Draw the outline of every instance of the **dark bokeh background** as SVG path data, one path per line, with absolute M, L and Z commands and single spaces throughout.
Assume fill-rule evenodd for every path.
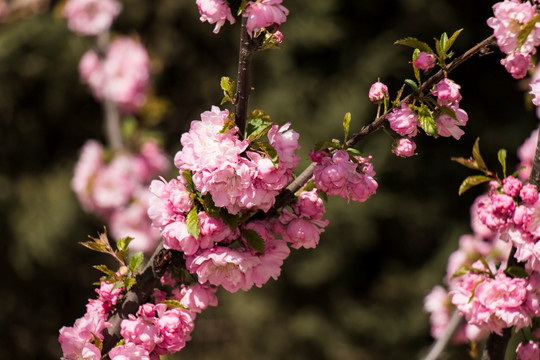
M 520 82 L 513 80 L 499 63 L 499 53 L 469 61 L 450 76 L 462 86 L 462 106 L 471 116 L 462 140 L 417 136 L 418 156 L 403 160 L 390 153 L 390 138 L 380 131 L 359 145 L 364 154 L 372 154 L 380 190 L 365 204 L 350 204 L 332 197 L 327 206 L 327 218 L 331 221 L 317 249 L 294 251 L 284 266 L 280 280 L 246 293 L 219 293 L 221 304 L 198 317 L 192 341 L 177 357 L 183 359 L 417 359 L 431 344 L 427 315 L 422 310 L 423 296 L 443 278 L 447 255 L 456 248 L 459 235 L 469 232 L 468 210 L 478 190 L 457 197 L 459 182 L 472 172 L 450 161 L 451 156 L 469 156 L 475 138 L 480 136 L 483 153 L 491 167 L 496 167 L 496 150 L 507 148 L 511 167 L 516 163 L 515 150 L 538 124 L 533 112 L 527 108 Z M 26 19 L 0 25 L 0 268 L 3 275 L 0 285 L 0 359 L 59 359 L 58 329 L 82 316 L 87 299 L 94 294 L 91 284 L 100 274 L 90 267 L 108 260 L 76 244 L 103 229 L 99 220 L 81 211 L 69 184 L 79 149 L 88 137 L 103 140 L 100 106 L 78 80 L 77 62 L 91 42 L 72 35 L 55 12 L 56 3 L 51 3 L 51 10 Z M 396 0 L 366 1 L 338 0 L 284 0 L 291 13 L 281 30 L 286 35 L 282 50 L 257 53 L 254 65 L 252 107 L 265 109 L 276 122 L 290 121 L 300 134 L 303 158 L 316 141 L 342 136 L 341 122 L 346 111 L 352 112 L 352 131 L 357 131 L 375 116 L 376 108 L 366 100 L 369 87 L 379 77 L 395 94 L 404 78 L 413 76 L 409 63 L 412 50 L 392 44 L 396 40 L 410 35 L 432 43 L 433 36 L 465 28 L 454 48 L 459 54 L 491 34 L 484 20 L 491 15 L 492 0 Z M 124 0 L 124 10 L 113 29 L 123 33 L 138 33 L 155 60 L 155 92 L 171 104 L 158 129 L 165 133 L 165 144 L 171 156 L 179 149 L 179 137 L 191 121 L 222 99 L 218 79 L 224 75 L 235 77 L 239 26 L 224 26 L 219 35 L 212 34 L 213 25 L 200 23 L 194 0 Z M 457 349 L 450 358 L 462 359 L 466 349 Z

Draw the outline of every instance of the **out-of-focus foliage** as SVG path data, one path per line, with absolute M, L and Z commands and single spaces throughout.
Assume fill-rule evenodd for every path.
M 359 146 L 373 161 L 380 186 L 376 195 L 363 204 L 346 204 L 344 200 L 331 198 L 327 206 L 328 227 L 317 250 L 294 251 L 284 266 L 280 280 L 246 293 L 219 293 L 220 305 L 199 315 L 191 343 L 177 358 L 192 359 L 415 359 L 430 346 L 428 318 L 422 311 L 423 296 L 443 278 L 447 255 L 456 248 L 459 235 L 468 232 L 468 207 L 478 192 L 471 191 L 458 198 L 457 189 L 468 171 L 449 160 L 453 156 L 468 156 L 475 138 L 480 136 L 484 157 L 496 165 L 496 150 L 503 147 L 509 151 L 509 164 L 516 164 L 515 150 L 537 124 L 532 110 L 526 108 L 521 86 L 506 73 L 495 54 L 470 61 L 451 75 L 462 87 L 462 106 L 471 117 L 462 140 L 417 137 L 419 155 L 408 160 L 395 157 L 390 151 L 391 139 L 381 132 L 370 137 Z M 87 138 L 103 139 L 100 107 L 78 79 L 77 64 L 90 42 L 69 33 L 53 2 L 50 10 L 30 18 L 0 24 L 0 249 L 3 278 L 0 287 L 0 359 L 54 359 L 59 358 L 58 329 L 83 315 L 87 298 L 94 295 L 91 285 L 100 274 L 90 266 L 109 261 L 77 244 L 102 230 L 101 222 L 80 210 L 69 184 L 77 153 Z M 252 108 L 263 108 L 278 122 L 290 121 L 301 136 L 303 158 L 316 141 L 342 136 L 341 122 L 345 113 L 352 112 L 351 133 L 374 118 L 376 108 L 367 100 L 368 87 L 380 77 L 395 95 L 403 78 L 412 77 L 411 49 L 391 44 L 408 35 L 427 41 L 443 33 L 465 28 L 454 47 L 458 54 L 490 35 L 485 21 L 491 14 L 491 1 L 409 0 L 358 1 L 340 0 L 284 0 L 291 13 L 281 30 L 286 36 L 282 50 L 258 53 L 254 61 Z M 213 26 L 199 22 L 194 0 L 123 0 L 124 9 L 113 30 L 130 34 L 138 33 L 153 58 L 155 93 L 169 102 L 168 112 L 156 128 L 164 132 L 167 149 L 172 156 L 179 148 L 179 137 L 193 119 L 223 98 L 218 82 L 222 76 L 235 77 L 239 26 L 224 26 L 218 36 L 212 33 Z

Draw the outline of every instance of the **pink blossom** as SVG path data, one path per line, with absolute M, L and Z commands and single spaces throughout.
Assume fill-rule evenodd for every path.
M 287 15 L 289 14 L 289 10 L 282 5 L 281 6 L 282 0 L 257 0 L 248 2 L 248 5 L 242 16 L 247 18 L 246 28 L 251 37 L 256 36 L 261 29 L 274 25 L 280 26 L 279 25 L 286 21 Z
M 284 167 L 289 171 L 291 171 L 299 164 L 300 156 L 295 152 L 301 148 L 298 142 L 299 134 L 290 128 L 291 123 L 286 123 L 280 127 L 276 125 L 272 126 L 267 135 L 269 142 L 274 148 L 278 154 L 279 160 L 279 168 Z
M 261 263 L 253 268 L 252 277 L 254 284 L 258 287 L 260 287 L 269 281 L 270 278 L 277 280 L 281 272 L 281 268 L 285 259 L 289 256 L 290 250 L 285 241 L 271 237 L 266 239 L 265 240 L 265 253 L 258 256 Z
M 182 305 L 183 306 L 190 311 L 198 313 L 205 309 L 209 306 L 218 306 L 218 299 L 216 295 L 217 288 L 207 285 L 202 285 L 197 283 L 189 286 L 182 285 L 178 300 L 179 300 Z
M 162 355 L 169 353 L 173 353 L 178 351 L 185 347 L 185 343 L 191 339 L 190 335 L 194 328 L 194 320 L 195 316 L 190 312 L 186 310 L 178 308 L 174 308 L 158 314 L 160 315 L 156 322 L 162 342 L 157 344 L 156 353 Z
M 73 327 L 62 327 L 59 332 L 60 332 L 58 340 L 61 345 L 65 360 L 74 360 L 87 357 L 91 360 L 98 360 L 101 358 L 101 354 L 98 348 L 93 343 L 95 334 L 102 341 L 104 336 L 100 333 L 106 328 L 112 325 L 107 322 L 98 314 L 92 314 L 88 313 L 76 320 Z
M 127 37 L 118 37 L 109 46 L 104 59 L 100 59 L 92 49 L 84 55 L 79 66 L 79 71 L 83 81 L 89 85 L 94 96 L 99 100 L 107 99 L 117 104 L 125 113 L 131 113 L 141 108 L 146 101 L 146 93 L 150 78 L 150 60 L 145 48 L 139 43 Z
M 517 354 L 517 360 L 536 360 L 540 358 L 540 350 L 539 343 L 531 340 L 527 343 L 523 342 L 519 344 L 516 350 Z
M 204 249 L 211 248 L 216 243 L 228 243 L 239 237 L 239 231 L 236 229 L 234 230 L 224 223 L 222 219 L 207 215 L 205 212 L 199 212 L 198 216 L 199 228 L 200 226 L 199 245 L 200 249 Z
M 520 79 L 524 78 L 527 74 L 528 70 L 532 68 L 531 55 L 527 54 L 523 54 L 519 52 L 514 52 L 509 54 L 506 58 L 501 60 L 501 64 L 505 66 L 506 70 L 511 74 L 514 79 Z
M 454 104 L 462 99 L 460 92 L 459 93 L 460 86 L 448 78 L 444 78 L 435 85 L 431 92 L 435 96 L 437 97 L 437 103 L 442 106 L 448 106 Z
M 405 136 L 407 135 L 413 137 L 417 134 L 418 118 L 417 116 L 406 103 L 401 103 L 401 107 L 399 109 L 395 108 L 386 116 L 391 128 L 401 136 Z
M 122 4 L 115 0 L 68 0 L 64 8 L 63 14 L 67 19 L 69 29 L 81 35 L 97 35 L 109 29 L 113 21 L 120 12 L 122 8 Z
M 307 219 L 313 220 L 317 220 L 322 218 L 325 212 L 324 204 L 322 200 L 318 195 L 316 189 L 309 191 L 304 191 L 299 194 L 297 202 L 294 204 L 292 206 L 296 214 Z
M 477 238 L 492 239 L 496 235 L 496 231 L 493 230 L 486 226 L 480 219 L 478 211 L 478 207 L 480 203 L 484 204 L 489 201 L 489 197 L 486 193 L 476 198 L 471 206 L 470 211 L 470 224 L 474 234 Z
M 478 214 L 481 221 L 488 227 L 493 230 L 504 230 L 513 216 L 515 208 L 514 200 L 509 195 L 493 193 L 494 194 L 490 194 L 490 199 L 482 200 L 478 203 Z
M 178 179 L 173 179 L 168 183 L 163 180 L 153 180 L 150 185 L 149 189 L 153 196 L 151 196 L 149 202 L 148 215 L 152 221 L 153 226 L 160 228 L 175 220 L 179 217 L 182 218 L 189 212 L 193 205 L 190 194 L 186 188 L 184 179 L 181 177 Z
M 232 15 L 230 8 L 224 0 L 197 0 L 196 3 L 198 7 L 201 16 L 199 21 L 203 22 L 207 21 L 211 24 L 216 24 L 213 32 L 217 34 L 224 23 L 228 20 L 230 24 L 234 24 L 236 20 Z
M 396 146 L 393 149 L 393 151 L 397 156 L 406 158 L 415 155 L 416 144 L 410 139 L 408 138 L 400 138 L 397 142 Z
M 444 137 L 448 137 L 452 136 L 458 141 L 465 132 L 459 126 L 465 126 L 468 121 L 468 115 L 464 110 L 460 108 L 457 102 L 452 104 L 448 104 L 448 108 L 455 112 L 455 118 L 442 111 L 436 119 L 437 131 L 439 135 Z
M 121 322 L 121 334 L 127 344 L 132 343 L 141 347 L 150 353 L 155 349 L 156 345 L 162 342 L 163 340 L 158 328 L 155 323 L 155 319 L 153 317 L 149 318 L 142 316 L 138 316 L 130 315 L 129 319 L 126 319 Z
M 312 221 L 300 218 L 298 218 L 293 220 L 287 225 L 286 232 L 284 235 L 284 240 L 291 242 L 293 248 L 298 249 L 302 247 L 307 249 L 310 248 L 314 248 L 317 246 L 320 239 L 320 235 L 325 229 L 320 228 Z
M 75 166 L 74 176 L 71 182 L 71 187 L 76 194 L 84 210 L 89 211 L 94 211 L 95 207 L 93 201 L 92 189 L 91 185 L 98 172 L 104 165 L 103 159 L 104 153 L 103 146 L 94 140 L 88 140 L 84 145 L 81 151 L 79 159 Z
M 536 106 L 540 106 L 540 81 L 539 79 L 531 80 L 529 86 L 531 90 L 529 94 L 533 95 L 532 103 Z
M 519 193 L 520 198 L 522 199 L 524 203 L 531 204 L 532 204 L 536 203 L 539 197 L 539 194 L 537 189 L 535 185 L 528 183 L 524 185 L 523 186 Z
M 378 103 L 382 102 L 383 100 L 389 96 L 388 91 L 388 87 L 380 81 L 376 81 L 373 85 L 372 84 L 369 90 L 369 98 L 371 102 Z
M 192 255 L 196 253 L 199 249 L 199 243 L 195 237 L 189 233 L 187 225 L 184 220 L 180 220 L 173 222 L 169 224 L 164 227 L 161 233 L 163 240 L 164 247 L 180 251 L 187 255 Z
M 109 354 L 110 360 L 150 360 L 149 352 L 142 346 L 131 343 L 126 344 L 117 346 L 110 350 Z
M 517 197 L 521 189 L 522 185 L 521 181 L 514 177 L 510 176 L 509 176 L 503 179 L 503 189 L 504 193 L 512 197 Z
M 430 53 L 428 53 L 421 51 L 418 55 L 416 60 L 413 64 L 420 70 L 426 71 L 434 67 L 436 62 L 436 59 L 434 55 Z
M 504 53 L 509 54 L 518 50 L 518 38 L 521 27 L 530 21 L 536 14 L 536 7 L 528 2 L 523 2 L 512 0 L 506 0 L 496 3 L 493 7 L 493 11 L 495 16 L 488 19 L 487 23 L 494 31 L 498 46 Z M 539 45 L 539 26 L 537 23 L 532 31 L 525 40 L 520 49 L 522 53 L 526 54 L 535 52 L 535 47 Z
M 245 291 L 249 290 L 253 284 L 251 275 L 253 267 L 259 265 L 260 261 L 256 256 L 233 249 L 218 246 L 206 250 L 194 256 L 187 257 L 186 262 L 187 269 L 193 273 L 197 273 L 199 282 L 202 284 L 208 282 L 213 285 L 221 285 L 228 291 L 233 293 L 241 289 Z

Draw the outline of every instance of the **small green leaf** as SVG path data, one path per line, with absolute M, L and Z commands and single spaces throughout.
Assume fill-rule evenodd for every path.
M 460 195 L 461 195 L 468 190 L 473 187 L 480 184 L 490 181 L 491 179 L 490 177 L 483 175 L 477 175 L 473 176 L 470 176 L 465 179 L 460 186 L 458 193 Z
M 350 147 L 345 150 L 351 154 L 356 156 L 356 155 L 360 156 L 363 154 L 360 151 L 355 148 Z
M 103 349 L 103 344 L 100 338 L 93 332 L 91 332 L 92 337 L 93 336 L 94 344 L 101 352 Z
M 306 184 L 308 185 L 304 186 L 303 191 L 309 191 L 313 190 L 316 186 L 315 187 L 315 182 L 312 180 L 311 180 Z
M 278 168 L 279 160 L 278 154 L 274 147 L 270 144 L 266 142 L 253 142 L 255 143 L 251 143 L 256 146 L 268 156 L 271 160 L 273 164 L 276 168 Z
M 405 84 L 403 84 L 399 91 L 398 90 L 396 98 L 392 103 L 392 105 L 395 106 L 399 105 L 401 96 L 402 96 L 405 86 Z
M 128 141 L 132 139 L 136 133 L 137 129 L 137 120 L 132 116 L 127 116 L 129 117 L 125 117 L 122 121 L 122 137 Z
M 323 190 L 317 189 L 317 191 L 316 191 L 320 199 L 321 198 L 325 203 L 328 202 L 328 195 Z
M 457 158 L 458 157 L 452 157 L 451 160 L 457 162 L 462 165 L 468 168 L 475 170 L 480 170 L 476 162 L 472 159 L 466 159 L 461 157 Z
M 418 116 L 419 124 L 426 134 L 436 137 L 438 136 L 437 127 L 434 119 L 430 110 L 427 105 L 423 104 L 418 108 L 417 107 L 418 112 Z
M 451 37 L 447 40 L 445 47 L 445 53 L 447 53 L 447 56 L 450 57 L 452 56 L 449 52 L 450 49 L 454 43 L 457 38 L 463 30 L 463 28 L 454 32 Z
M 95 265 L 92 267 L 100 271 L 109 276 L 117 277 L 115 276 L 117 276 L 115 272 L 107 267 L 106 265 Z
M 133 275 L 142 264 L 144 259 L 144 255 L 143 252 L 139 251 L 139 252 L 134 253 L 130 258 L 128 267 L 130 270 Z
M 118 281 L 116 282 L 115 282 L 113 287 L 112 290 L 115 290 L 121 288 L 125 286 L 125 283 L 122 281 Z
M 540 18 L 540 13 L 536 15 L 521 28 L 518 35 L 518 51 L 521 47 L 525 42 L 539 20 Z
M 190 170 L 184 170 L 182 173 L 182 175 L 186 181 L 186 187 L 188 190 L 189 191 L 193 193 L 196 193 L 196 189 L 195 185 L 193 181 L 192 175 L 192 171 Z
M 252 114 L 252 116 L 257 116 L 249 121 L 246 126 L 246 138 L 251 142 L 257 140 L 266 135 L 271 128 L 273 124 L 268 116 L 261 110 L 255 110 Z
M 186 222 L 188 233 L 195 237 L 195 239 L 198 239 L 199 237 L 200 232 L 200 228 L 198 220 L 198 213 L 197 206 L 193 206 L 186 217 Z
M 414 80 L 410 79 L 405 79 L 404 82 L 411 87 L 414 92 L 417 93 L 418 93 L 418 86 Z
M 343 123 L 344 135 L 344 143 L 346 143 L 348 137 L 349 129 L 350 129 L 351 113 L 349 112 L 347 112 L 344 117 Z
M 177 308 L 186 309 L 179 301 L 175 300 L 164 300 L 162 303 L 166 305 L 170 308 Z
M 252 249 L 258 252 L 263 253 L 265 252 L 265 247 L 264 240 L 255 230 L 249 229 L 242 229 L 241 232 L 248 246 Z
M 108 253 L 110 252 L 106 245 L 92 241 L 88 241 L 86 242 L 79 242 L 79 244 L 92 250 L 104 253 Z
M 512 266 L 505 269 L 504 272 L 507 275 L 514 278 L 529 278 L 529 275 L 523 267 L 517 266 Z
M 220 216 L 224 223 L 229 226 L 232 230 L 236 230 L 238 228 L 239 220 L 239 216 L 229 214 L 226 210 L 222 208 L 222 210 Z
M 221 78 L 220 86 L 224 93 L 224 97 L 222 100 L 221 104 L 223 104 L 226 102 L 230 102 L 234 104 L 234 103 L 235 81 L 230 78 L 225 76 Z
M 128 249 L 129 243 L 134 239 L 131 237 L 125 237 L 118 240 L 116 246 L 119 251 L 127 251 Z
M 236 124 L 233 117 L 232 119 L 230 118 L 227 119 L 224 124 L 222 128 L 219 132 L 221 134 L 222 134 L 226 133 L 232 129 L 236 126 Z
M 129 277 L 127 278 L 126 278 L 124 282 L 126 290 L 129 291 L 136 282 L 135 278 Z
M 247 0 L 242 0 L 241 5 L 238 10 L 237 15 L 238 16 L 240 16 L 245 9 L 246 9 L 248 4 L 247 5 Z
M 506 164 L 507 151 L 504 149 L 500 149 L 498 152 L 498 159 L 500 164 L 501 164 L 503 170 L 503 174 L 505 178 L 507 169 Z
M 428 44 L 419 40 L 415 38 L 409 37 L 403 39 L 397 40 L 394 44 L 402 45 L 407 46 L 414 48 L 417 48 L 422 51 L 433 54 L 434 53 L 433 51 Z
M 203 207 L 205 212 L 209 215 L 215 218 L 218 218 L 220 210 L 216 207 L 212 197 L 210 193 L 206 193 L 201 199 L 201 203 Z
M 448 39 L 448 36 L 446 32 L 443 32 L 443 33 L 441 36 L 439 44 L 440 44 L 440 49 L 442 54 L 446 57 L 446 51 Z
M 452 109 L 448 107 L 444 106 L 438 106 L 437 108 L 440 112 L 450 116 L 451 117 L 456 120 L 457 120 L 457 116 L 455 111 Z
M 479 169 L 483 171 L 488 171 L 488 169 L 481 155 L 479 145 L 479 138 L 477 138 L 473 147 L 472 154 L 473 158 L 476 162 L 478 166 Z
M 527 167 L 523 166 L 522 166 L 520 167 L 514 172 L 513 172 L 511 176 L 514 177 L 518 177 L 518 174 Z
M 421 83 L 420 72 L 418 68 L 417 68 L 415 64 L 417 59 L 420 52 L 420 50 L 419 49 L 415 49 L 413 53 L 412 60 L 413 69 L 415 77 L 418 83 Z

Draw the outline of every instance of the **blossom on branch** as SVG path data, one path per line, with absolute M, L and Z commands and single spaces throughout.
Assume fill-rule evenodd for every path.
M 198 7 L 201 16 L 199 21 L 203 22 L 207 21 L 211 24 L 216 24 L 213 33 L 217 34 L 222 26 L 223 26 L 228 19 L 231 25 L 235 23 L 235 19 L 232 15 L 230 8 L 225 0 L 197 0 L 196 3 Z
M 109 29 L 114 19 L 118 16 L 122 9 L 122 4 L 115 0 L 68 0 L 63 11 L 63 15 L 67 18 L 68 24 L 68 28 L 72 31 L 80 35 L 97 35 L 106 31 Z
M 282 0 L 258 0 L 254 1 L 250 1 L 242 16 L 247 18 L 247 22 L 246 27 L 248 32 L 251 37 L 255 36 L 262 29 L 274 25 L 278 26 L 284 22 L 285 22 L 290 11 L 282 5 L 281 6 Z

